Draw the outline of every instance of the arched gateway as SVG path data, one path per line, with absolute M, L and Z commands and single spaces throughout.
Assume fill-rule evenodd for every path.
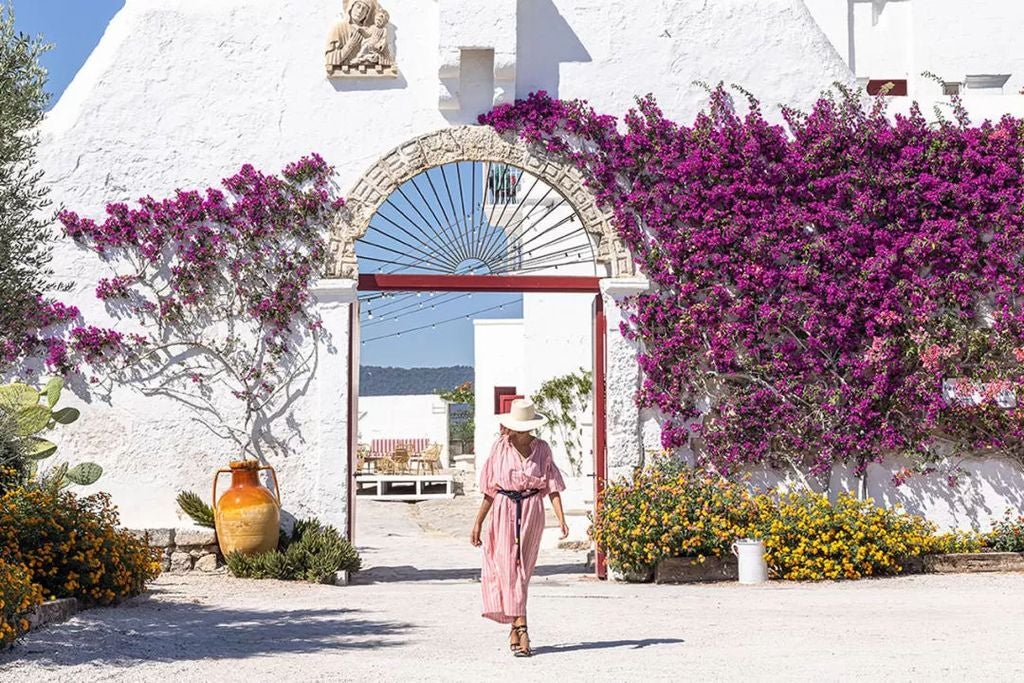
M 491 162 L 519 168 L 552 186 L 574 209 L 585 231 L 597 238 L 596 262 L 606 266 L 607 277 L 627 277 L 635 273 L 631 258 L 606 213 L 601 210 L 578 169 L 558 158 L 520 140 L 508 140 L 488 126 L 463 126 L 441 130 L 421 136 L 401 145 L 385 155 L 365 173 L 347 195 L 347 213 L 333 229 L 330 244 L 331 259 L 327 275 L 334 278 L 355 278 L 358 274 L 355 242 L 364 237 L 376 212 L 404 183 L 433 168 L 457 162 Z
M 331 232 L 329 277 L 357 281 L 361 299 L 367 304 L 382 291 L 565 293 L 592 294 L 593 368 L 594 377 L 593 468 L 598 492 L 609 470 L 606 457 L 608 408 L 606 396 L 608 323 L 605 313 L 605 296 L 616 297 L 603 285 L 634 274 L 634 265 L 609 216 L 599 208 L 579 169 L 534 145 L 503 137 L 488 126 L 466 126 L 435 131 L 398 146 L 373 165 L 347 195 L 347 211 Z M 349 420 L 354 425 L 359 414 L 358 395 L 360 318 L 358 306 L 353 306 L 351 317 Z M 350 534 L 355 534 L 355 495 L 359 487 L 353 476 L 349 485 Z M 354 472 L 358 429 L 350 430 L 349 471 Z M 618 390 L 613 400 L 618 410 L 622 407 Z M 619 387 L 632 395 L 629 384 L 618 382 Z

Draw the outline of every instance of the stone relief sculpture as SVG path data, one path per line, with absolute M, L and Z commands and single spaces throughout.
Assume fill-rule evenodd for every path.
M 374 0 L 347 0 L 345 16 L 332 27 L 325 51 L 328 78 L 365 77 L 396 77 L 398 73 L 394 60 L 392 42 L 392 30 L 389 26 L 390 14 Z

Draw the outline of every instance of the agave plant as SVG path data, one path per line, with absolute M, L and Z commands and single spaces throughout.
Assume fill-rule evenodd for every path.
M 67 425 L 79 420 L 80 413 L 77 409 L 69 407 L 56 409 L 64 384 L 61 378 L 52 378 L 41 390 L 22 383 L 12 383 L 0 387 L 0 412 L 13 421 L 15 436 L 23 441 L 24 455 L 31 463 L 31 475 L 35 474 L 38 462 L 51 457 L 57 450 L 57 445 L 51 441 L 38 435 L 53 430 L 58 424 Z M 59 469 L 61 484 L 73 483 L 84 486 L 95 483 L 103 473 L 102 467 L 92 461 L 69 467 L 63 464 Z

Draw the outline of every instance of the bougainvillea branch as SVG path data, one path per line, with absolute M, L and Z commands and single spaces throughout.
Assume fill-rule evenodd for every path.
M 146 393 L 172 396 L 194 409 L 196 418 L 221 437 L 232 440 L 242 455 L 260 454 L 278 448 L 268 429 L 273 413 L 297 378 L 308 372 L 314 360 L 322 325 L 312 304 L 311 288 L 326 259 L 326 236 L 344 202 L 332 194 L 330 183 L 333 170 L 316 154 L 287 166 L 280 176 L 265 175 L 248 165 L 222 183 L 225 190 L 181 191 L 169 199 L 142 198 L 134 208 L 124 204 L 109 205 L 102 223 L 65 211 L 59 216 L 68 236 L 98 254 L 113 270 L 111 277 L 100 279 L 95 293 L 117 319 L 134 327 L 132 335 L 92 327 L 71 332 L 78 359 L 107 381 L 129 383 Z M 238 400 L 238 416 L 225 416 L 221 408 L 225 394 Z
M 952 120 L 930 123 L 916 107 L 907 115 L 890 115 L 877 99 L 871 107 L 847 91 L 822 97 L 808 113 L 784 110 L 785 125 L 770 123 L 753 97 L 742 114 L 722 86 L 712 91 L 709 107 L 689 126 L 667 120 L 652 97 L 641 98 L 621 123 L 579 102 L 558 101 L 541 92 L 482 117 L 481 122 L 544 146 L 581 166 L 600 203 L 610 211 L 639 268 L 653 281 L 653 291 L 628 301 L 624 332 L 642 344 L 639 359 L 645 378 L 637 400 L 665 415 L 661 440 L 667 448 L 693 445 L 699 457 L 726 474 L 750 463 L 798 463 L 812 473 L 827 473 L 835 463 L 849 463 L 859 470 L 894 453 L 912 456 L 919 469 L 981 451 L 1024 457 L 1024 412 L 1015 405 L 1024 375 L 1024 175 L 1024 125 L 1014 117 L 972 126 L 959 105 Z

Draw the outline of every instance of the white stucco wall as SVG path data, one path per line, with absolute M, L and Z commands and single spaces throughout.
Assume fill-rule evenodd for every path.
M 525 384 L 524 328 L 522 319 L 476 319 L 474 323 L 474 340 L 475 440 L 476 470 L 479 472 L 499 431 L 498 419 L 494 412 L 494 388 L 501 386 L 515 386 L 521 395 Z
M 962 82 L 967 74 L 1012 74 L 1002 92 L 1016 99 L 1024 81 L 1024 55 L 1017 47 L 1019 31 L 1024 24 L 1024 4 L 1004 0 L 873 0 L 804 0 L 810 12 L 845 62 L 854 65 L 857 77 L 878 79 L 889 78 L 907 78 L 910 98 L 928 99 L 939 94 L 938 85 L 920 75 L 924 71 L 931 71 L 947 81 Z M 1016 102 L 1004 106 L 1017 107 Z
M 425 438 L 442 446 L 442 462 L 448 467 L 448 405 L 436 395 L 411 395 L 407 396 L 380 396 L 360 397 L 358 407 L 358 432 L 359 442 L 369 445 L 373 439 L 406 438 Z
M 179 187 L 206 187 L 248 162 L 272 171 L 310 151 L 318 151 L 337 167 L 337 182 L 343 193 L 385 152 L 416 136 L 457 123 L 472 123 L 513 80 L 518 97 L 541 88 L 564 98 L 583 97 L 603 112 L 622 113 L 639 93 L 655 92 L 668 117 L 690 122 L 708 98 L 692 81 L 739 83 L 761 96 L 772 117 L 780 103 L 806 108 L 834 80 L 854 84 L 853 75 L 800 0 L 713 0 L 691 3 L 661 0 L 640 4 L 623 0 L 540 0 L 492 5 L 516 15 L 515 54 L 510 56 L 509 21 L 479 21 L 479 8 L 455 1 L 385 0 L 396 34 L 397 79 L 328 81 L 323 71 L 323 45 L 330 27 L 343 11 L 340 0 L 129 0 L 45 123 L 40 159 L 56 203 L 97 218 L 106 202 L 169 194 Z M 211 473 L 228 455 L 174 403 L 117 391 L 111 406 L 90 404 L 67 437 L 71 458 L 97 460 L 108 470 L 103 482 L 131 526 L 168 526 L 178 522 L 172 499 L 179 488 L 206 489 Z M 344 459 L 347 440 L 347 296 L 334 293 L 324 299 L 334 341 L 321 355 L 317 373 L 295 400 L 291 456 L 279 460 L 286 509 L 342 522 L 346 516 Z M 627 469 L 641 449 L 641 428 L 631 398 L 637 379 L 630 348 L 610 331 L 609 431 L 612 468 Z M 66 299 L 79 306 L 92 324 L 108 322 L 92 291 L 105 269 L 68 243 L 58 248 L 54 264 L 58 277 L 74 284 Z M 458 79 L 459 109 L 440 109 L 441 76 L 452 50 L 477 49 Z M 512 352 L 503 361 L 509 376 L 478 379 L 478 385 L 527 384 L 521 359 Z M 493 416 L 478 414 L 478 451 L 485 450 L 494 432 Z M 1013 22 L 1003 22 L 1004 44 L 1016 37 Z M 477 330 L 483 336 L 498 334 L 494 325 Z M 490 394 L 478 403 L 491 408 Z

